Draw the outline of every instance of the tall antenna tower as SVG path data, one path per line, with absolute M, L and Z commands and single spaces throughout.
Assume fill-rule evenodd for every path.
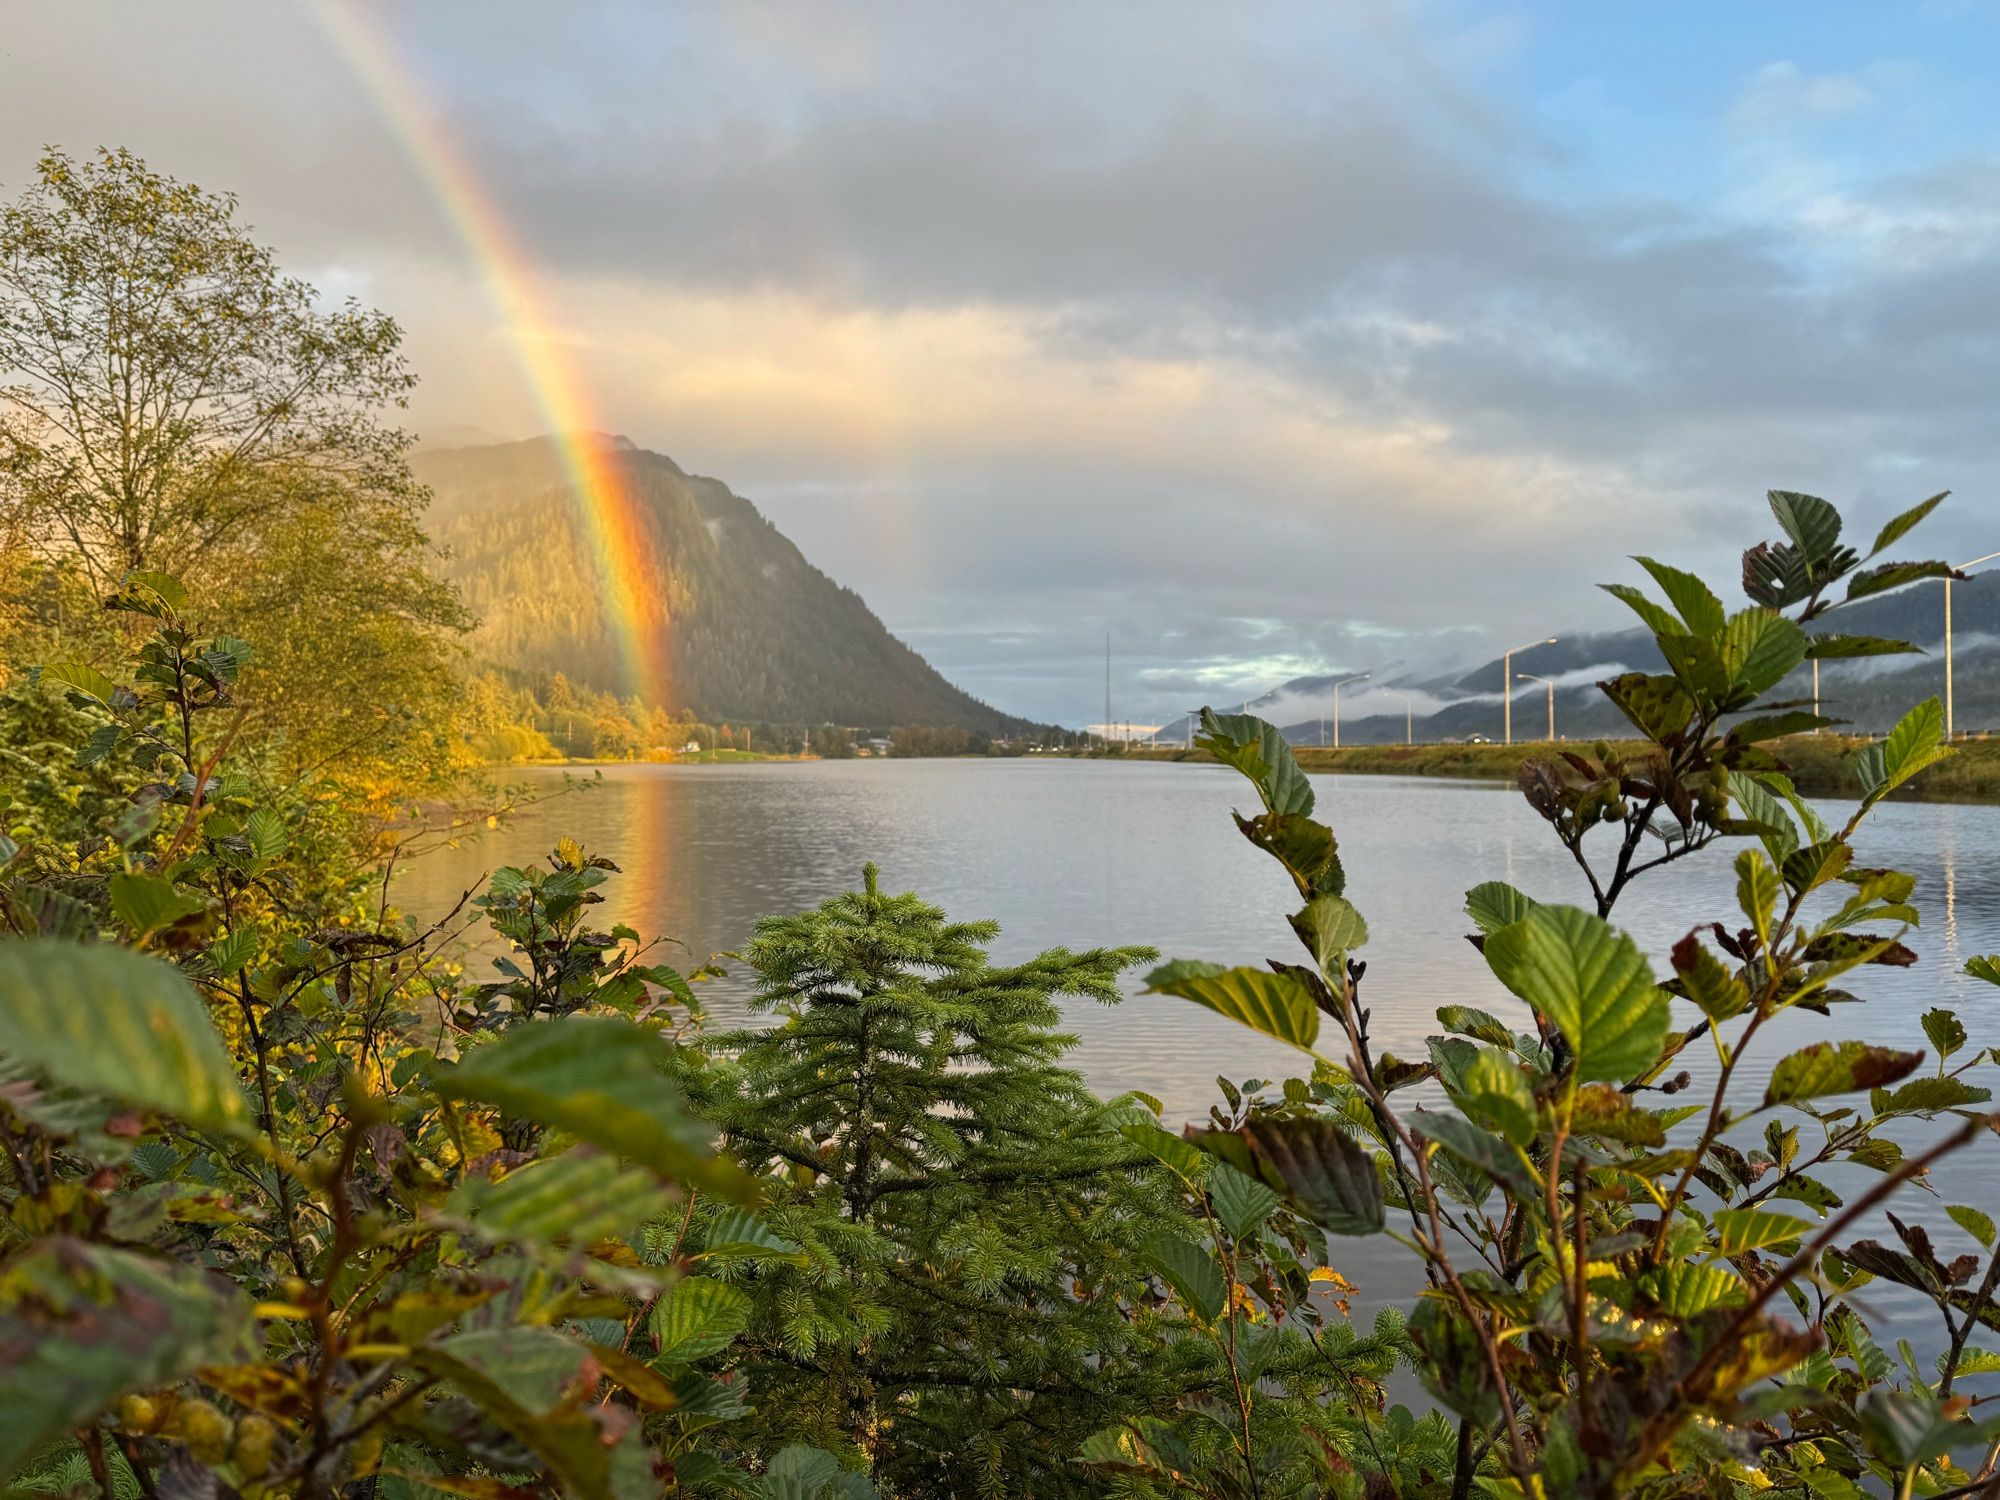
M 1111 732 L 1111 639 L 1108 627 L 1105 634 L 1105 676 L 1104 731 L 1108 743 Z

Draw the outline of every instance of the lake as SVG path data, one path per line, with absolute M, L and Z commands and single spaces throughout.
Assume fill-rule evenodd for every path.
M 1255 804 L 1254 792 L 1238 775 L 1214 766 L 1016 758 L 607 767 L 591 790 L 538 804 L 502 830 L 417 860 L 398 878 L 398 899 L 408 911 L 435 916 L 497 864 L 535 861 L 566 833 L 623 868 L 604 888 L 603 920 L 681 939 L 699 956 L 742 945 L 760 915 L 798 910 L 859 883 L 862 864 L 875 860 L 886 888 L 918 891 L 956 917 L 997 919 L 996 958 L 1017 959 L 1049 946 L 1152 945 L 1164 955 L 1244 964 L 1297 953 L 1284 917 L 1298 902 L 1282 870 L 1238 835 L 1229 812 Z M 1387 777 L 1318 776 L 1319 816 L 1337 830 L 1351 899 L 1370 923 L 1364 996 L 1378 1049 L 1421 1058 L 1439 1004 L 1477 1004 L 1518 1022 L 1524 1014 L 1465 940 L 1464 890 L 1502 878 L 1538 899 L 1588 904 L 1580 873 L 1516 790 L 1498 784 Z M 1852 982 L 1869 1004 L 1836 1008 L 1831 1020 L 1800 1012 L 1769 1028 L 1738 1089 L 1748 1099 L 1771 1061 L 1806 1042 L 1834 1036 L 1921 1047 L 1920 1013 L 1942 1003 L 1960 1011 L 1975 1045 L 2000 1041 L 2000 992 L 1958 972 L 1966 957 L 2000 951 L 2000 808 L 1891 803 L 1864 825 L 1857 862 L 1912 870 L 1925 927 L 1906 939 L 1921 957 L 1913 969 L 1866 968 Z M 1138 995 L 1138 970 L 1120 1006 L 1071 1005 L 1076 1064 L 1101 1094 L 1139 1088 L 1162 1099 L 1169 1123 L 1201 1118 L 1216 1095 L 1215 1076 L 1280 1078 L 1301 1070 L 1299 1056 L 1182 1000 Z M 1735 912 L 1731 844 L 1639 878 L 1622 900 L 1615 917 L 1657 960 L 1694 922 Z M 1383 1240 L 1335 1245 L 1336 1259 L 1366 1294 L 1357 1312 L 1414 1288 L 1406 1256 Z M 2000 1209 L 2000 1151 L 1990 1146 L 1943 1169 L 1955 1201 Z M 713 1025 L 745 1019 L 749 985 L 736 973 L 704 990 Z M 1902 1201 L 1954 1246 L 1961 1237 L 1942 1214 L 1942 1200 L 1912 1188 Z M 1874 1301 L 1882 1313 L 1919 1312 L 1923 1344 L 1936 1317 L 1913 1294 L 1886 1287 Z M 1689 1049 L 1697 1099 L 1714 1077 L 1714 1051 Z M 1852 1167 L 1823 1175 L 1849 1193 L 1870 1174 Z M 559 787 L 562 773 L 534 770 L 519 779 Z M 1828 821 L 1852 808 L 1826 802 Z

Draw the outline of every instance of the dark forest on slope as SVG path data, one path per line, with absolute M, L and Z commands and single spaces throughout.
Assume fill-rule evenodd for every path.
M 1019 731 L 1023 723 L 960 692 L 885 628 L 860 597 L 823 574 L 749 502 L 715 479 L 689 475 L 667 457 L 604 438 L 637 499 L 664 575 L 655 580 L 675 623 L 670 631 L 675 703 L 705 716 L 794 723 L 949 725 L 992 735 Z M 414 467 L 436 494 L 427 525 L 447 556 L 443 568 L 482 623 L 472 641 L 476 657 L 537 688 L 557 672 L 594 689 L 623 693 L 631 689 L 578 497 L 553 442 L 542 440 L 420 452 Z

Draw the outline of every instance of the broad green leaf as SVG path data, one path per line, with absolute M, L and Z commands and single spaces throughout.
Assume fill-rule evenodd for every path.
M 481 1328 L 418 1346 L 411 1359 L 419 1367 L 450 1382 L 490 1420 L 531 1451 L 572 1500 L 653 1500 L 659 1489 L 635 1426 L 611 1418 L 589 1398 L 597 1382 L 599 1368 L 593 1350 L 546 1327 L 516 1325 Z
M 231 1060 L 198 998 L 177 971 L 162 961 L 121 948 L 36 938 L 0 943 L 0 1053 L 35 1068 L 59 1085 L 114 1098 L 136 1107 L 165 1114 L 198 1128 L 242 1132 L 252 1129 L 252 1116 Z
M 1148 1237 L 1142 1244 L 1142 1252 L 1147 1262 L 1160 1277 L 1203 1322 L 1213 1322 L 1222 1312 L 1227 1294 L 1224 1277 L 1205 1248 L 1163 1231 Z
M 1806 639 L 1802 630 L 1786 616 L 1760 608 L 1749 608 L 1730 618 L 1720 640 L 1720 655 L 1731 686 L 1729 704 L 1742 707 L 1768 691 L 1799 665 L 1804 658 Z
M 1951 493 L 1947 491 L 1934 495 L 1901 513 L 1886 523 L 1878 533 L 1868 555 L 1873 558 L 1892 546 L 1929 515 Z
M 1536 1127 L 1535 1104 L 1529 1082 L 1519 1065 L 1510 1057 L 1489 1049 L 1479 1049 L 1462 1076 L 1460 1104 L 1471 1118 L 1487 1128 L 1496 1131 L 1514 1145 L 1525 1145 L 1534 1138 Z
M 1808 1221 L 1789 1215 L 1761 1209 L 1723 1210 L 1715 1211 L 1711 1221 L 1715 1232 L 1717 1253 L 1728 1256 L 1798 1240 L 1815 1227 Z
M 249 1306 L 216 1278 L 178 1262 L 63 1238 L 41 1239 L 10 1258 L 0 1285 L 0 1428 L 0 1479 L 10 1478 L 46 1443 L 92 1421 L 122 1395 L 168 1387 L 200 1365 L 229 1360 L 250 1331 Z
M 1745 1010 L 1749 1002 L 1748 990 L 1742 979 L 1703 946 L 1692 933 L 1676 943 L 1671 952 L 1672 964 L 1687 996 L 1710 1021 L 1719 1023 L 1731 1019 Z
M 1967 1033 L 1962 1023 L 1952 1011 L 1939 1008 L 1925 1012 L 1920 1020 L 1925 1034 L 1936 1050 L 1941 1060 L 1946 1059 L 1964 1047 L 1967 1040 Z
M 1995 1224 L 1992 1218 L 1983 1211 L 1964 1205 L 1952 1205 L 1945 1210 L 1952 1220 L 1989 1250 L 1994 1247 L 1996 1236 Z
M 1887 592 L 1921 580 L 1958 576 L 1949 564 L 1940 560 L 1918 562 L 1887 563 L 1856 573 L 1850 580 L 1844 602 L 1851 603 Z
M 746 1197 L 753 1191 L 741 1169 L 714 1154 L 712 1129 L 684 1113 L 664 1072 L 671 1052 L 667 1039 L 620 1018 L 574 1016 L 512 1028 L 496 1041 L 469 1052 L 459 1064 L 435 1078 L 432 1087 L 441 1098 L 483 1104 L 557 1129 L 665 1175 L 732 1197 Z
M 1578 1080 L 1622 1080 L 1642 1072 L 1657 1060 L 1669 1023 L 1667 998 L 1654 983 L 1644 955 L 1630 939 L 1593 914 L 1570 906 L 1538 906 L 1516 923 L 1486 937 L 1485 956 L 1494 973 L 1513 992 L 1551 1020 L 1569 1043 Z
M 1230 968 L 1186 959 L 1161 966 L 1146 977 L 1146 992 L 1172 995 L 1192 1000 L 1255 1030 L 1305 1051 L 1311 1051 L 1318 1035 L 1320 1015 L 1312 994 L 1297 977 L 1246 967 Z
M 708 1226 L 703 1236 L 703 1247 L 697 1258 L 711 1264 L 734 1261 L 804 1263 L 809 1259 L 798 1245 L 778 1234 L 752 1208 L 736 1207 L 721 1214 Z
M 1671 612 L 1636 588 L 1626 584 L 1603 584 L 1601 588 L 1628 605 L 1657 637 L 1664 638 L 1687 635 L 1688 631 L 1682 621 Z
M 1842 528 L 1841 519 L 1835 507 L 1821 498 L 1798 492 L 1771 490 L 1767 495 L 1770 508 L 1782 529 L 1809 562 L 1818 563 L 1831 557 L 1838 543 Z
M 1455 1114 L 1419 1109 L 1409 1114 L 1407 1122 L 1411 1130 L 1491 1178 L 1503 1184 L 1515 1195 L 1533 1200 L 1537 1193 L 1536 1183 L 1508 1143 L 1497 1134 Z
M 1810 732 L 1842 722 L 1832 718 L 1801 710 L 1789 710 L 1771 714 L 1742 719 L 1729 727 L 1729 735 L 1740 743 L 1753 744 Z
M 1437 1008 L 1438 1022 L 1448 1031 L 1457 1033 L 1504 1048 L 1513 1048 L 1514 1040 L 1512 1033 L 1498 1018 L 1481 1009 L 1460 1005 L 1448 1005 Z
M 1963 965 L 1963 972 L 1969 976 L 1994 985 L 2000 985 L 2000 955 L 1983 955 L 1970 959 Z
M 1716 635 L 1725 628 L 1726 612 L 1723 603 L 1701 579 L 1693 574 L 1644 556 L 1634 558 L 1646 569 L 1681 616 L 1689 632 L 1698 635 Z
M 125 575 L 121 582 L 127 591 L 141 590 L 156 596 L 159 601 L 175 612 L 185 610 L 189 601 L 189 595 L 185 586 L 172 574 L 157 570 L 133 570 Z
M 117 684 L 104 673 L 83 663 L 59 662 L 45 665 L 39 671 L 40 680 L 78 693 L 108 705 L 117 690 Z
M 1218 715 L 1204 709 L 1196 745 L 1243 773 L 1257 788 L 1268 812 L 1308 816 L 1314 808 L 1314 793 L 1278 728 L 1250 715 Z
M 1294 928 L 1310 948 L 1322 972 L 1336 985 L 1345 978 L 1345 955 L 1366 944 L 1368 937 L 1366 923 L 1359 912 L 1342 897 L 1330 895 L 1311 900 L 1292 920 Z
M 1717 1307 L 1739 1304 L 1748 1296 L 1742 1280 L 1726 1268 L 1708 1263 L 1680 1263 L 1666 1266 L 1646 1277 L 1644 1283 L 1647 1292 L 1666 1314 L 1680 1320 L 1692 1319 Z
M 678 1282 L 654 1304 L 649 1325 L 657 1346 L 656 1363 L 663 1365 L 687 1364 L 720 1351 L 748 1326 L 752 1310 L 751 1295 L 729 1284 L 703 1276 L 687 1276 Z
M 1225 1163 L 1218 1162 L 1207 1178 L 1206 1187 L 1218 1219 L 1234 1238 L 1241 1240 L 1255 1232 L 1281 1204 L 1281 1198 L 1274 1189 Z
M 1943 744 L 1943 711 L 1939 699 L 1931 697 L 1916 706 L 1899 722 L 1884 741 L 1866 747 L 1855 762 L 1864 790 L 1864 802 L 1871 804 L 1904 784 L 1919 772 L 1954 752 Z
M 1648 740 L 1659 742 L 1685 729 L 1696 706 L 1682 683 L 1675 676 L 1631 672 L 1600 682 L 1599 688 Z
M 1737 893 L 1739 907 L 1764 945 L 1769 946 L 1780 882 L 1778 873 L 1760 851 L 1746 848 L 1738 856 L 1735 863 L 1738 878 Z
M 1278 860 L 1292 878 L 1302 897 L 1309 900 L 1322 896 L 1338 896 L 1344 888 L 1344 872 L 1338 857 L 1337 841 L 1329 828 L 1304 815 L 1265 812 L 1248 819 L 1236 817 L 1237 827 L 1249 841 Z
M 1808 660 L 1839 660 L 1897 654 L 1925 654 L 1922 648 L 1910 642 L 1887 638 L 1834 633 L 1810 637 L 1806 655 Z
M 283 855 L 289 844 L 289 836 L 283 817 L 270 809 L 258 808 L 246 818 L 243 831 L 257 861 L 267 863 Z
M 1120 1133 L 1192 1185 L 1207 1169 L 1208 1157 L 1181 1137 L 1150 1123 L 1134 1122 L 1120 1126 Z
M 1913 1079 L 1902 1084 L 1885 1097 L 1871 1100 L 1878 1114 L 1932 1114 L 1945 1109 L 1954 1109 L 1987 1102 L 1991 1096 L 1990 1090 L 1967 1082 L 1962 1078 L 1933 1076 Z
M 1857 1412 L 1859 1432 L 1874 1452 L 1898 1471 L 1945 1456 L 1958 1444 L 1979 1441 L 1981 1430 L 1963 1419 L 1959 1406 L 1947 1406 L 1926 1392 L 1882 1389 L 1871 1392 L 1860 1404 Z
M 1756 825 L 1757 835 L 1774 864 L 1780 865 L 1798 848 L 1799 838 L 1797 828 L 1783 800 L 1752 777 L 1731 774 L 1728 779 L 1729 790 L 1747 820 Z
M 1493 881 L 1481 884 L 1467 891 L 1464 909 L 1482 933 L 1490 934 L 1521 920 L 1537 903 L 1506 882 Z
M 170 882 L 159 877 L 128 872 L 117 872 L 109 878 L 109 894 L 112 913 L 129 929 L 133 943 L 142 945 L 151 935 L 207 910 L 201 900 L 179 890 Z
M 1905 1051 L 1853 1041 L 1817 1043 L 1782 1058 L 1774 1068 L 1764 1098 L 1765 1106 L 1800 1102 L 1829 1095 L 1885 1086 L 1907 1076 L 1922 1062 L 1922 1051 Z
M 1382 1186 L 1374 1158 L 1328 1119 L 1273 1117 L 1254 1119 L 1231 1131 L 1201 1131 L 1190 1136 L 1197 1146 L 1278 1191 L 1298 1212 L 1334 1234 L 1359 1235 L 1379 1232 L 1384 1222 Z
M 666 1211 L 672 1196 L 651 1171 L 602 1152 L 580 1147 L 555 1157 L 525 1164 L 498 1183 L 471 1182 L 454 1195 L 452 1212 L 470 1219 L 478 1233 L 488 1240 L 570 1244 L 585 1247 L 604 1240 L 628 1236 L 637 1225 Z
M 1807 894 L 1838 878 L 1851 862 L 1853 849 L 1843 841 L 1830 840 L 1797 849 L 1783 860 L 1781 872 L 1785 884 L 1798 894 Z

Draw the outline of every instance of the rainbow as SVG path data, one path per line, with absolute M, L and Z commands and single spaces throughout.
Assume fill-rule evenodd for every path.
M 671 621 L 644 514 L 622 464 L 595 417 L 587 385 L 566 356 L 525 249 L 441 125 L 417 104 L 424 92 L 384 34 L 344 0 L 314 0 L 309 10 L 359 78 L 476 265 L 488 296 L 510 332 L 521 371 L 547 425 L 578 497 L 631 692 L 660 706 L 675 707 L 671 657 Z

